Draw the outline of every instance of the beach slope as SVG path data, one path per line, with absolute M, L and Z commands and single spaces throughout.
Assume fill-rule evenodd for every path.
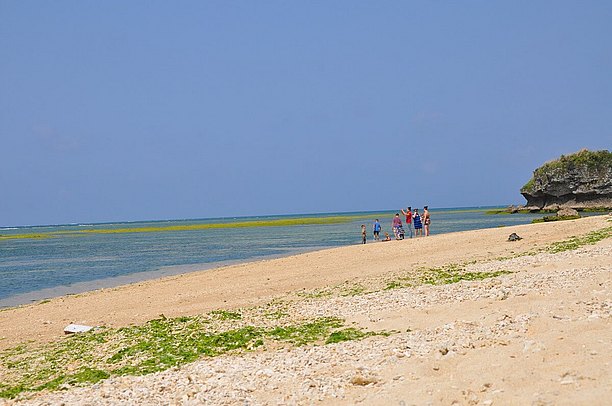
M 335 317 L 355 329 L 377 334 L 329 344 L 294 346 L 267 344 L 253 351 L 203 358 L 196 362 L 146 376 L 116 376 L 89 387 L 39 394 L 24 402 L 34 404 L 85 404 L 95 399 L 97 404 L 137 403 L 142 404 L 309 404 L 316 401 L 325 404 L 605 404 L 612 394 L 611 315 L 612 238 L 579 239 L 561 246 L 555 243 L 611 227 L 608 215 L 577 220 L 463 232 L 410 240 L 336 248 L 284 258 L 250 263 L 69 296 L 0 312 L 0 347 L 10 348 L 25 340 L 49 344 L 61 340 L 62 328 L 70 322 L 111 328 L 140 324 L 158 317 L 192 316 L 217 310 L 241 312 L 249 322 L 257 320 L 255 309 L 282 302 L 283 317 L 292 320 L 308 320 L 320 317 Z M 512 231 L 523 237 L 519 242 L 506 241 Z

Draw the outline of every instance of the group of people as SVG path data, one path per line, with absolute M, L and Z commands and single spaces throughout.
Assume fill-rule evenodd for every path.
M 405 217 L 405 224 L 408 231 L 408 235 L 413 239 L 413 234 L 418 237 L 418 236 L 430 236 L 430 226 L 431 220 L 428 206 L 424 206 L 423 212 L 422 216 L 416 207 L 413 212 L 412 209 L 409 205 L 406 210 L 402 209 L 400 211 Z M 392 221 L 392 230 L 396 240 L 401 240 L 405 238 L 406 233 L 400 217 L 400 213 L 396 213 Z M 377 218 L 372 225 L 374 241 L 381 241 L 380 234 L 382 230 L 382 226 Z M 362 243 L 365 244 L 367 240 L 367 233 L 365 225 L 361 225 Z M 389 233 L 385 232 L 385 237 L 382 241 L 390 241 L 391 239 Z

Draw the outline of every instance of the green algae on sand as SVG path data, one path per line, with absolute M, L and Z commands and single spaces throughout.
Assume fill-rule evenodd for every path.
M 322 317 L 272 325 L 260 324 L 233 324 L 234 320 L 227 320 L 225 325 L 216 324 L 218 314 L 234 313 L 220 309 L 212 314 L 169 318 L 162 315 L 143 324 L 117 328 L 97 328 L 89 332 L 71 336 L 46 344 L 27 343 L 0 351 L 0 398 L 26 398 L 37 392 L 45 390 L 54 391 L 73 387 L 90 385 L 113 376 L 137 376 L 163 371 L 205 358 L 231 354 L 236 355 L 255 350 L 264 351 L 282 346 L 290 348 L 308 345 L 323 345 L 362 339 L 376 335 L 388 336 L 390 332 L 374 332 L 355 327 L 346 327 L 345 320 L 334 317 Z

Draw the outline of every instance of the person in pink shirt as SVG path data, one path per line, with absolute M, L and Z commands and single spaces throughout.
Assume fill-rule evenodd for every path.
M 399 213 L 396 213 L 396 214 L 393 219 L 392 223 L 392 227 L 396 240 L 399 240 L 400 238 L 399 232 L 402 225 L 401 219 Z

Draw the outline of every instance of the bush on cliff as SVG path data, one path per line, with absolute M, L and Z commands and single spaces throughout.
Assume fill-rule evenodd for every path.
M 529 193 L 533 192 L 537 180 L 539 180 L 553 173 L 564 172 L 568 172 L 580 167 L 584 167 L 591 171 L 600 172 L 605 172 L 608 168 L 612 167 L 612 153 L 606 150 L 596 151 L 591 151 L 584 149 L 576 153 L 568 155 L 562 155 L 559 159 L 548 162 L 535 170 L 532 178 L 521 188 L 521 192 L 525 192 Z

